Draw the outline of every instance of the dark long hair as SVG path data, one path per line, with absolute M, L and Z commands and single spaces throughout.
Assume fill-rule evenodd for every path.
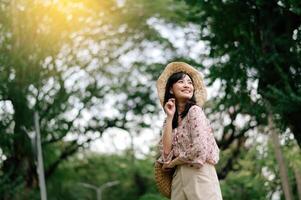
M 166 84 L 165 91 L 163 106 L 167 103 L 170 98 L 175 98 L 174 94 L 171 94 L 170 91 L 174 83 L 181 79 L 186 75 L 189 76 L 193 84 L 193 80 L 190 75 L 184 72 L 176 72 L 169 77 Z M 187 101 L 184 110 L 180 115 L 182 118 L 183 119 L 187 114 L 191 106 L 195 105 L 196 103 L 195 97 L 193 91 L 193 95 L 191 99 Z M 174 116 L 173 115 L 172 127 L 173 129 L 178 127 L 178 112 L 177 107 L 176 105 L 176 110 Z

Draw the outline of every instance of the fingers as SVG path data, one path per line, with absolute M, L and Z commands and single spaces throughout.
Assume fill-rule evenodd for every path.
M 171 98 L 167 101 L 170 102 L 175 103 L 175 98 Z
M 170 166 L 170 163 L 164 163 L 162 167 L 163 171 L 170 171 L 172 168 L 172 166 Z
M 175 100 L 174 98 L 170 98 L 166 103 L 164 107 L 164 109 L 165 113 L 169 115 L 173 115 L 175 111 Z
M 175 104 L 175 100 L 176 99 L 172 98 L 168 100 L 166 104 L 168 106 L 169 106 L 173 107 Z

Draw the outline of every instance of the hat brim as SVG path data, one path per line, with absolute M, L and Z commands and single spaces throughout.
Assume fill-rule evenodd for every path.
M 156 84 L 157 90 L 161 105 L 163 106 L 165 92 L 166 88 L 166 84 L 169 77 L 173 74 L 179 72 L 184 72 L 188 74 L 192 79 L 194 87 L 194 95 L 196 100 L 196 104 L 201 107 L 203 106 L 205 102 L 207 97 L 207 93 L 201 73 L 194 68 L 188 64 L 183 62 L 171 62 L 173 63 L 169 63 L 159 77 Z

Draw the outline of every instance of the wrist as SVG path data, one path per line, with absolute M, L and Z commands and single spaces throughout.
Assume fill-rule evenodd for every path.
M 167 115 L 166 119 L 166 123 L 172 122 L 173 118 L 173 116 Z
M 184 162 L 181 158 L 177 157 L 175 161 L 176 161 L 177 165 L 180 165 L 184 163 Z

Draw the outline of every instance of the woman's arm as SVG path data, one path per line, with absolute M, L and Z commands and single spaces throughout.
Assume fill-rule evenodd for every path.
M 176 157 L 176 158 L 172 160 L 168 163 L 164 163 L 162 168 L 165 169 L 172 168 L 178 165 L 181 165 L 186 163 L 178 157 Z
M 176 109 L 175 106 L 175 100 L 176 99 L 172 98 L 168 100 L 164 106 L 164 110 L 167 116 L 165 121 L 165 125 L 163 127 L 162 141 L 163 149 L 163 158 L 164 162 L 170 162 L 173 154 L 172 149 L 172 123 L 174 114 Z
M 162 140 L 163 148 L 163 155 L 164 159 L 167 159 L 168 155 L 170 155 L 170 153 L 172 149 L 172 118 L 168 117 L 167 116 L 165 124 L 163 128 Z

